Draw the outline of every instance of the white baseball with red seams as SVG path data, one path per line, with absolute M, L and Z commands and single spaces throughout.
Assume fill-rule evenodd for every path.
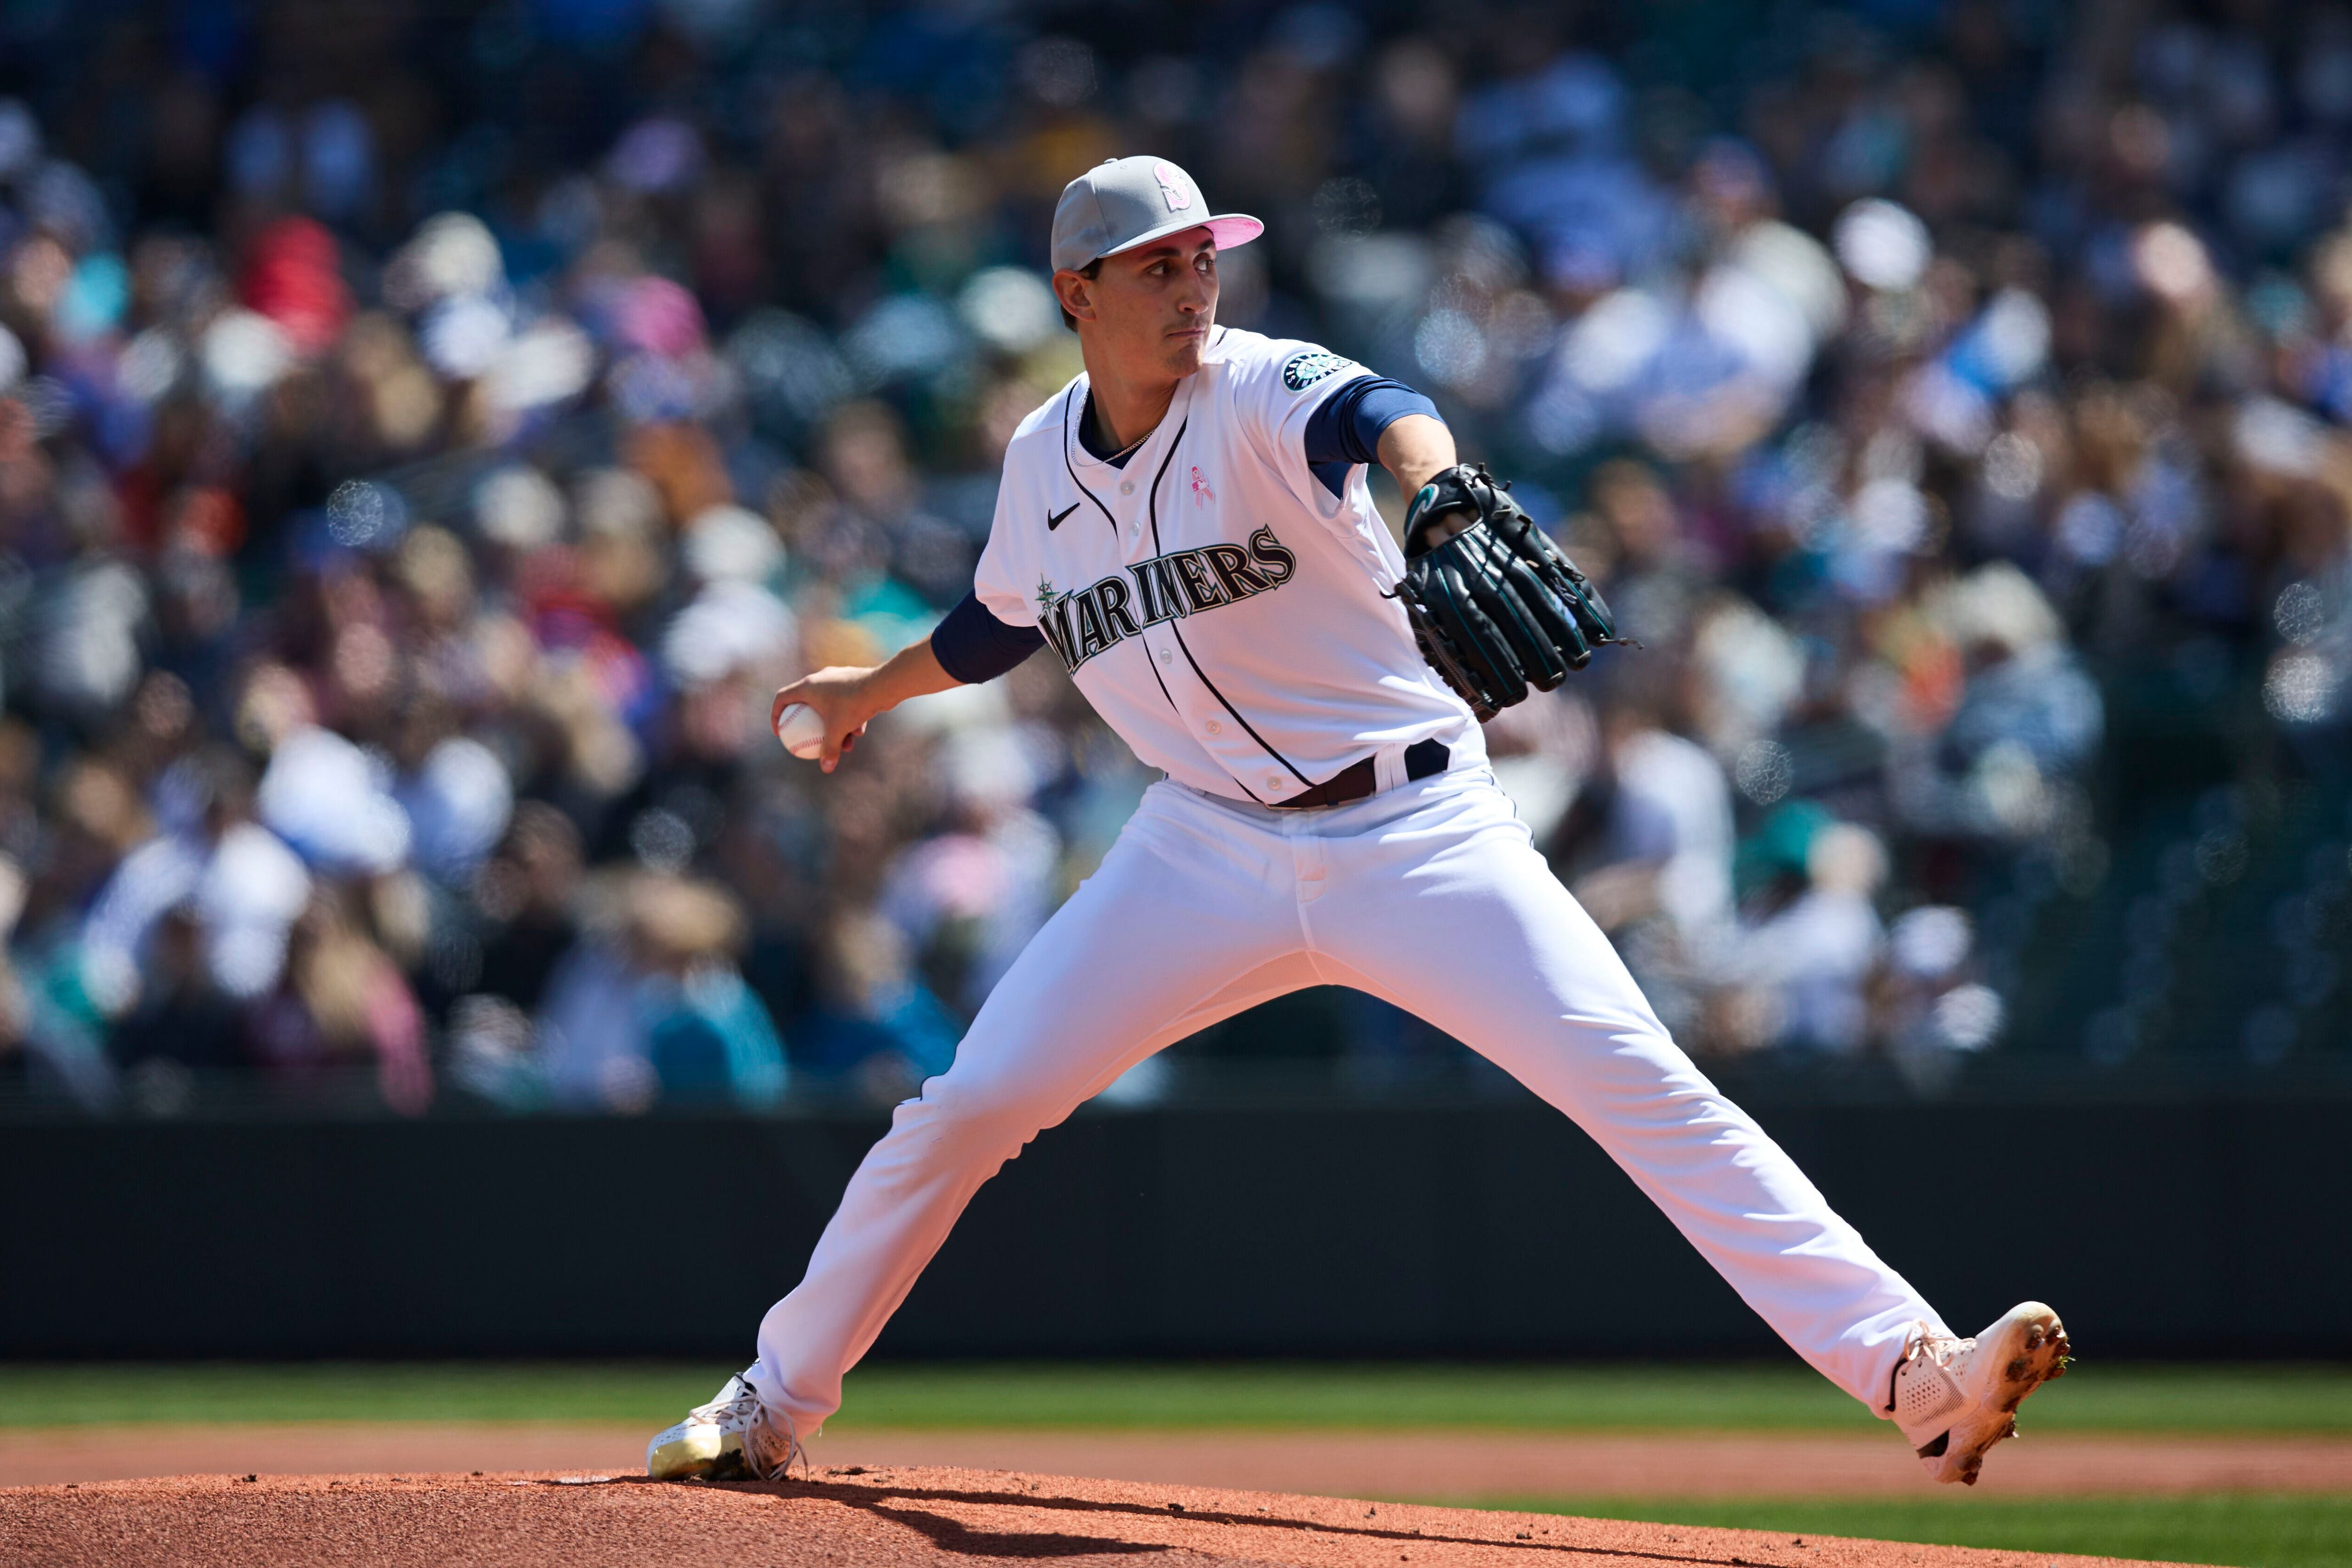
M 780 742 L 793 756 L 804 760 L 815 760 L 821 753 L 825 736 L 823 720 L 813 708 L 801 702 L 787 705 L 777 717 L 775 731 Z
M 1491 773 L 1473 715 L 1422 658 L 1391 590 L 1402 560 L 1356 470 L 1335 498 L 1307 468 L 1302 433 L 1314 408 L 1365 369 L 1313 346 L 1221 329 L 1156 429 L 1121 468 L 1093 458 L 1076 437 L 1087 390 L 1083 376 L 1024 421 L 1013 443 L 974 592 L 1000 621 L 1040 626 L 1083 694 L 1145 763 L 1163 772 L 1106 858 L 995 985 L 946 1073 L 927 1082 L 861 1163 L 796 1289 L 764 1318 L 750 1377 L 764 1404 L 810 1436 L 839 1405 L 842 1376 L 866 1351 L 977 1188 L 1031 1139 L 1150 1053 L 1257 1002 L 1318 983 L 1353 985 L 1421 1015 L 1495 1061 L 1591 1134 L 1754 1309 L 1809 1363 L 1877 1412 L 1913 1336 L 1948 1333 L 1934 1310 L 1845 1224 L 1780 1147 L 1710 1084 L 1670 1038 L 1606 939 L 1553 875 Z M 1377 793 L 1337 805 L 1285 811 L 1275 807 L 1370 757 Z M 1427 740 L 1449 749 L 1445 771 L 1411 779 L 1403 752 Z

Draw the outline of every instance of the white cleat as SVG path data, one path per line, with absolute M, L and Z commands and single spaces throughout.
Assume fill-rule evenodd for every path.
M 773 1416 L 764 1409 L 751 1385 L 749 1368 L 745 1373 L 731 1376 L 710 1401 L 689 1411 L 683 1420 L 652 1437 L 646 1451 L 646 1474 L 656 1480 L 776 1480 L 785 1479 L 794 1458 L 806 1459 L 789 1418 Z
M 1976 1484 L 1986 1450 L 2016 1433 L 2015 1410 L 2039 1384 L 2063 1374 L 2071 1347 L 2057 1313 L 2041 1301 L 2028 1301 L 2012 1309 L 1978 1336 L 1964 1340 L 1921 1332 L 1893 1375 L 1889 1409 L 1933 1480 Z

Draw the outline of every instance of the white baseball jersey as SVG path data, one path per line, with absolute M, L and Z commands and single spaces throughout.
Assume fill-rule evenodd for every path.
M 1184 785 L 1231 799 L 1278 804 L 1370 755 L 1381 788 L 1403 779 L 1402 751 L 1428 738 L 1448 745 L 1456 767 L 1485 758 L 1475 718 L 1423 658 L 1393 590 L 1403 562 L 1357 469 L 1335 498 L 1308 468 L 1303 437 L 1309 415 L 1339 387 L 1371 372 L 1312 344 L 1220 327 L 1153 434 L 1118 468 L 1090 456 L 1078 435 L 1088 390 L 1083 374 L 1024 421 L 1008 448 L 990 538 L 976 570 L 975 596 L 1002 623 L 1039 628 L 1091 704 L 1142 760 Z

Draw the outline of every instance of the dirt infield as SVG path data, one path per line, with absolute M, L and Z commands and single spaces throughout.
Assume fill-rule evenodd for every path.
M 1692 1564 L 1705 1568 L 2085 1566 L 2116 1560 L 1914 1545 L 1033 1476 L 998 1470 L 825 1468 L 805 1480 L 770 1486 L 660 1485 L 635 1478 L 514 1476 L 189 1478 L 0 1490 L 0 1562 L 51 1568 L 134 1563 L 167 1568 L 283 1568 L 330 1562 L 366 1563 L 379 1568 L 716 1568 L 731 1564 L 940 1565 L 993 1559 L 1046 1559 L 1102 1568 L 1143 1555 L 1160 1564 L 1295 1564 L 1301 1568 L 1537 1568 L 1543 1564 Z
M 1625 1435 L 1422 1431 L 1407 1433 L 1246 1430 L 1170 1433 L 986 1431 L 835 1433 L 811 1446 L 819 1466 L 924 1466 L 984 1468 L 1338 1496 L 1472 1498 L 1486 1496 L 1844 1496 L 1917 1494 L 1927 1483 L 1892 1434 Z M 193 1474 L 404 1473 L 484 1470 L 635 1470 L 642 1461 L 644 1428 L 598 1426 L 307 1424 L 269 1426 L 100 1427 L 0 1431 L 0 1487 Z M 2011 1496 L 2255 1491 L 2352 1492 L 2352 1441 L 2337 1438 L 2161 1438 L 2028 1434 L 1994 1454 L 1977 1494 Z

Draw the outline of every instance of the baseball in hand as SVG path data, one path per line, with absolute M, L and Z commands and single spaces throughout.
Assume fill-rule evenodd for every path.
M 794 757 L 811 761 L 820 756 L 825 736 L 825 726 L 819 714 L 806 704 L 793 703 L 786 706 L 777 720 L 776 731 L 779 740 Z

